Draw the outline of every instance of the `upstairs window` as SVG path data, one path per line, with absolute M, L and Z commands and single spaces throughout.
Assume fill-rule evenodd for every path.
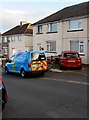
M 4 44 L 5 43 L 9 42 L 7 41 L 7 37 L 4 37 L 3 40 Z
M 38 25 L 38 33 L 42 33 L 43 32 L 42 27 L 42 25 Z
M 69 29 L 71 30 L 75 30 L 82 29 L 82 19 L 78 19 L 74 20 L 70 20 L 69 23 Z
M 48 26 L 48 32 L 57 32 L 57 23 L 49 23 Z
M 15 41 L 15 37 L 13 36 L 11 39 L 12 43 L 13 42 Z

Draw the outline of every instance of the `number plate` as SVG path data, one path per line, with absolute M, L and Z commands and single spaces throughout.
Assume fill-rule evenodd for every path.
M 75 62 L 75 60 L 68 60 L 68 62 Z
M 44 66 L 41 64 L 32 64 L 32 68 Z

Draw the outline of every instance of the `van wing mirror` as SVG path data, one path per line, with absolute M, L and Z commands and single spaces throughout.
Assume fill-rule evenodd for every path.
M 8 59 L 5 61 L 11 63 L 11 61 L 12 60 Z

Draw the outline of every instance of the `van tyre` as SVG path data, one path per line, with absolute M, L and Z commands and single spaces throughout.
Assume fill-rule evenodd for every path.
M 24 78 L 26 77 L 26 73 L 24 69 L 22 69 L 21 72 L 21 77 Z

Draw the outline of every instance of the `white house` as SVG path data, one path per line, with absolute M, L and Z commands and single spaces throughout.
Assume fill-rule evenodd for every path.
M 3 51 L 4 53 L 3 54 L 7 53 L 8 54 L 9 52 L 9 57 L 13 54 L 17 52 L 24 51 L 28 51 L 33 50 L 33 29 L 31 24 L 29 23 L 25 23 L 27 22 L 23 21 L 19 23 L 21 24 L 17 26 L 2 34 L 3 46 Z M 6 44 L 7 42 L 7 46 Z
M 33 49 L 39 49 L 44 48 L 45 53 L 46 51 L 47 56 L 52 55 L 59 55 L 64 50 L 77 50 L 81 56 L 82 59 L 84 64 L 89 64 L 89 53 L 88 55 L 89 47 L 89 12 L 89 2 L 85 2 L 83 3 L 67 7 L 45 18 L 44 18 L 33 24 Z

